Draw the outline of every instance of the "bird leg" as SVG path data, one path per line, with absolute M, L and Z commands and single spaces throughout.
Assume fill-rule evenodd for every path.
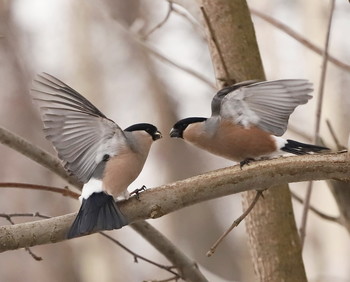
M 249 165 L 250 162 L 255 160 L 252 158 L 248 158 L 244 159 L 244 160 L 240 162 L 240 167 L 241 171 L 244 165 Z
M 139 200 L 140 200 L 139 198 L 139 194 L 143 191 L 144 191 L 148 188 L 144 185 L 140 188 L 138 188 L 133 191 L 128 195 L 131 196 L 135 194 L 136 199 Z

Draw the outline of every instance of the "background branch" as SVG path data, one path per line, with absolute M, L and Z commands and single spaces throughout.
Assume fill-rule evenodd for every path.
M 323 50 L 323 49 L 310 42 L 310 41 L 303 36 L 299 34 L 293 30 L 288 26 L 277 20 L 255 9 L 251 8 L 250 9 L 251 13 L 256 16 L 264 20 L 287 34 L 291 37 L 299 42 L 304 46 L 318 54 L 322 56 L 324 51 Z M 342 68 L 344 70 L 350 72 L 350 65 L 347 64 L 330 55 L 329 54 L 328 59 L 328 60 L 338 67 Z
M 60 161 L 56 158 L 50 154 L 39 148 L 35 146 L 26 140 L 19 136 L 0 126 L 0 142 L 5 145 L 17 151 L 50 170 L 64 179 L 69 183 L 77 187 L 81 187 L 81 183 L 74 178 L 67 174 L 66 170 L 62 166 Z
M 314 134 L 314 138 L 313 142 L 318 145 L 321 145 L 320 129 L 321 121 L 322 107 L 324 99 L 324 90 L 326 79 L 327 67 L 328 59 L 329 55 L 328 54 L 330 34 L 335 4 L 335 0 L 331 0 L 330 14 L 329 17 L 326 35 L 325 46 L 323 52 L 322 68 L 321 69 L 320 82 L 317 100 L 316 118 L 316 122 Z M 307 218 L 310 204 L 313 187 L 313 183 L 311 181 L 308 185 L 305 197 L 304 204 L 304 208 L 303 210 L 300 231 L 301 246 L 303 247 L 305 239 L 306 233 Z
M 67 187 L 63 188 L 48 186 L 35 184 L 19 183 L 7 182 L 3 182 L 5 183 L 0 183 L 0 188 L 18 188 L 23 189 L 38 190 L 51 192 L 58 193 L 62 194 L 64 196 L 68 196 L 75 199 L 78 199 L 80 195 L 68 189 Z
M 132 228 L 139 233 L 142 237 L 146 239 L 162 253 L 178 268 L 182 276 L 186 281 L 201 282 L 207 281 L 207 279 L 198 271 L 198 267 L 196 263 L 188 257 L 182 252 L 170 241 L 153 227 L 145 221 L 139 221 L 141 222 L 136 222 L 131 225 Z M 158 243 L 161 242 L 161 244 Z

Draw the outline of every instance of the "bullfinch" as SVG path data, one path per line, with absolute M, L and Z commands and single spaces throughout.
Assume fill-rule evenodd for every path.
M 212 114 L 210 118 L 198 117 L 185 118 L 175 123 L 170 133 L 171 137 L 181 138 L 192 144 L 219 156 L 238 162 L 242 166 L 252 160 L 274 157 L 286 153 L 284 152 L 300 155 L 328 150 L 328 148 L 302 143 L 292 140 L 286 140 L 280 137 L 286 131 L 289 117 L 297 106 L 308 102 L 311 97 L 312 84 L 306 80 L 300 79 L 285 79 L 279 80 L 258 82 L 254 80 L 241 82 L 224 88 L 217 93 L 212 100 L 211 106 Z
M 154 125 L 146 123 L 135 124 L 123 130 L 115 123 L 109 119 L 85 98 L 76 91 L 58 79 L 48 74 L 44 73 L 35 80 L 36 86 L 32 91 L 33 100 L 38 104 L 44 126 L 44 132 L 47 139 L 51 141 L 64 165 L 65 169 L 84 184 L 80 198 L 82 203 L 78 214 L 69 230 L 67 237 L 72 238 L 101 230 L 118 229 L 128 224 L 128 219 L 121 213 L 113 197 L 129 195 L 126 189 L 136 178 L 142 170 L 151 146 L 153 142 L 161 138 L 161 134 Z

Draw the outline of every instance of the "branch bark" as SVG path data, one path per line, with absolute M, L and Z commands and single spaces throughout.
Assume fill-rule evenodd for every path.
M 239 166 L 235 166 L 217 170 L 145 191 L 140 196 L 141 202 L 134 198 L 119 203 L 121 210 L 131 222 L 152 218 L 157 218 L 187 206 L 211 199 L 250 190 L 261 189 L 267 189 L 268 187 L 282 185 L 282 187 L 274 188 L 271 192 L 266 194 L 265 200 L 259 202 L 264 203 L 275 194 L 284 189 L 285 183 L 313 180 L 320 180 L 329 179 L 345 181 L 350 181 L 350 160 L 345 152 L 341 154 L 335 154 L 313 155 L 282 158 L 265 161 L 256 162 L 240 170 Z M 65 236 L 76 214 L 72 213 L 54 218 L 9 226 L 0 226 L 0 252 L 26 247 L 50 243 L 54 243 L 65 240 Z M 286 203 L 280 200 L 275 208 Z M 285 217 L 281 217 L 281 221 L 285 221 Z
M 291 203 L 291 197 L 287 182 L 274 182 L 278 177 L 270 175 L 271 179 L 270 186 L 265 186 L 262 181 L 252 184 L 255 189 L 273 187 L 266 194 L 265 201 L 259 201 L 246 220 L 246 224 L 254 267 L 260 281 L 307 281 L 301 253 L 301 249 Z M 245 0 L 232 1 L 228 0 L 202 0 L 202 8 L 205 12 L 208 34 L 208 39 L 217 79 L 221 87 L 228 83 L 254 79 L 266 80 L 249 10 Z M 246 210 L 255 197 L 254 192 L 243 193 L 243 205 Z

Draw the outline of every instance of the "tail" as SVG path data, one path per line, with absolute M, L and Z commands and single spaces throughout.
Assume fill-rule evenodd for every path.
M 107 230 L 118 229 L 128 224 L 128 222 L 117 206 L 112 196 L 102 192 L 91 194 L 87 199 L 83 199 L 83 201 L 77 216 L 74 221 L 67 235 L 68 240 L 69 239 L 94 232 L 102 230 Z
M 288 139 L 286 144 L 280 149 L 283 151 L 294 154 L 299 155 L 303 155 L 311 153 L 316 153 L 330 150 L 330 149 L 325 147 L 308 144 L 303 143 Z

